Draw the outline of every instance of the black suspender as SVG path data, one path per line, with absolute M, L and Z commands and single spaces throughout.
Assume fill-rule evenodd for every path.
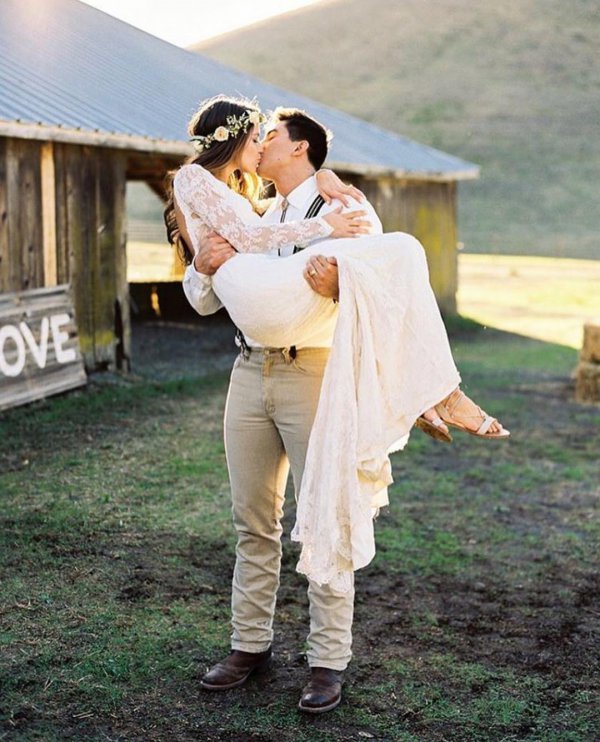
M 306 219 L 310 218 L 314 218 L 318 214 L 325 202 L 323 197 L 319 193 L 310 206 L 305 216 Z
M 304 218 L 308 219 L 316 217 L 325 203 L 324 199 L 319 193 L 311 203 L 306 213 Z M 240 348 L 242 354 L 246 359 L 249 355 L 251 349 L 247 342 L 245 337 L 240 329 L 236 327 L 236 336 L 235 334 L 236 343 Z M 296 357 L 296 347 L 292 345 L 289 349 L 289 354 L 292 359 Z M 295 245 L 293 249 L 293 255 L 305 248 Z M 282 220 L 283 222 L 287 209 L 287 205 L 284 212 L 282 212 Z
M 322 196 L 318 194 L 313 201 L 306 212 L 305 219 L 308 219 L 316 217 L 323 206 L 325 202 Z M 293 255 L 305 248 L 295 245 L 293 249 Z

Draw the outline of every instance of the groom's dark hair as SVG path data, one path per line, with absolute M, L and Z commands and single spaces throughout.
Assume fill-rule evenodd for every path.
M 326 128 L 315 119 L 310 116 L 304 111 L 299 109 L 278 107 L 273 112 L 270 120 L 274 123 L 285 123 L 291 141 L 307 141 L 308 145 L 307 155 L 310 162 L 317 171 L 321 168 L 326 158 L 332 135 Z

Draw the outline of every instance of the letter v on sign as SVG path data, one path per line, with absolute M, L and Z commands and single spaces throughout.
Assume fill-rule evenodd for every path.
M 28 325 L 24 322 L 20 322 L 19 328 L 30 349 L 33 356 L 39 368 L 43 369 L 46 365 L 47 357 L 49 330 L 49 321 L 47 317 L 44 317 L 41 322 L 40 329 L 40 341 L 38 345 Z

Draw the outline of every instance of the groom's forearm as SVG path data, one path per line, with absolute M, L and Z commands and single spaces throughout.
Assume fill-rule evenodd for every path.
M 195 269 L 198 273 L 210 276 L 214 274 L 226 261 L 236 255 L 236 251 L 228 241 L 215 232 L 210 232 L 200 240 L 200 248 L 194 259 L 193 264 Z

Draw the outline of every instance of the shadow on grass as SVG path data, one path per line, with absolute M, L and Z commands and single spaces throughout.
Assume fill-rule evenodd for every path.
M 297 553 L 286 535 L 276 626 L 276 656 L 273 671 L 233 693 L 201 694 L 198 676 L 227 649 L 230 583 L 234 544 L 221 425 L 227 374 L 176 380 L 103 378 L 86 389 L 0 416 L 1 565 L 0 608 L 1 674 L 0 730 L 11 739 L 162 740 L 501 740 L 592 740 L 597 719 L 598 611 L 599 583 L 595 564 L 599 539 L 597 463 L 598 409 L 574 404 L 569 373 L 576 359 L 573 351 L 457 320 L 450 323 L 452 345 L 468 391 L 514 432 L 507 444 L 457 435 L 452 447 L 433 442 L 416 430 L 406 451 L 392 458 L 396 482 L 390 491 L 391 504 L 377 520 L 378 553 L 373 563 L 358 573 L 354 654 L 342 707 L 321 718 L 302 718 L 294 708 L 307 673 L 302 650 L 307 628 L 305 585 L 294 569 Z M 287 534 L 293 522 L 292 494 L 284 522 Z

